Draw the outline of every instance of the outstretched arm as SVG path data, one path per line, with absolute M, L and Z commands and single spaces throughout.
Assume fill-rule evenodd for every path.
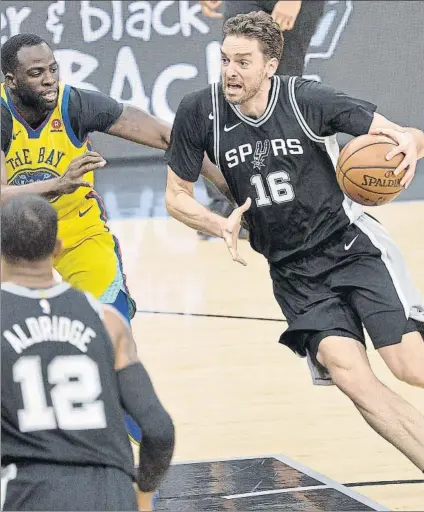
M 126 105 L 121 114 L 114 124 L 108 129 L 107 133 L 130 141 L 159 149 L 166 150 L 169 144 L 171 128 L 168 124 L 157 117 L 153 116 L 145 111 L 134 106 Z
M 238 252 L 237 247 L 237 242 L 242 220 L 243 213 L 248 210 L 251 204 L 249 197 L 244 204 L 234 210 L 228 219 L 218 215 L 209 210 L 199 203 L 194 197 L 194 183 L 181 179 L 168 165 L 168 173 L 166 193 L 166 203 L 167 209 L 171 216 L 190 227 L 199 231 L 222 238 L 225 242 L 233 260 L 245 265 L 248 264 Z
M 169 146 L 171 130 L 171 126 L 167 123 L 156 117 L 140 109 L 130 106 L 125 106 L 121 115 L 115 123 L 110 128 L 107 133 L 116 136 L 141 144 L 160 149 L 166 150 Z M 234 200 L 232 197 L 225 179 L 208 157 L 205 155 L 201 171 L 202 176 L 212 183 L 230 202 L 234 204 Z
M 223 230 L 226 219 L 212 212 L 197 201 L 194 197 L 194 183 L 181 179 L 168 165 L 168 171 L 166 191 L 166 206 L 168 211 L 174 218 L 192 228 L 220 238 L 222 237 Z

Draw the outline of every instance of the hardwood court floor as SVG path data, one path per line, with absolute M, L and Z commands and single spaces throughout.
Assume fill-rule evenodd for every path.
M 344 396 L 334 388 L 312 386 L 306 362 L 276 342 L 286 326 L 274 298 L 265 259 L 251 250 L 247 242 L 241 242 L 241 250 L 249 264 L 245 268 L 233 262 L 221 241 L 200 241 L 195 232 L 170 218 L 110 221 L 110 226 L 121 242 L 128 284 L 137 301 L 138 313 L 133 322 L 140 357 L 148 369 L 161 398 L 173 417 L 177 432 L 175 461 L 262 456 L 266 454 L 282 454 L 339 482 L 363 482 L 421 480 L 424 476 L 393 447 L 374 433 Z M 385 225 L 401 248 L 417 285 L 424 292 L 424 267 L 423 202 L 400 202 L 369 210 Z M 422 510 L 424 506 L 424 483 L 385 484 L 355 488 L 358 492 L 393 510 Z M 369 357 L 379 378 L 424 413 L 424 391 L 410 387 L 396 380 L 384 365 L 376 352 L 370 346 Z

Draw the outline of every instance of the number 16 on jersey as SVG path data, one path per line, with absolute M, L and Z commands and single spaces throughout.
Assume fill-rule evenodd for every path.
M 274 203 L 278 204 L 293 201 L 295 197 L 295 194 L 292 186 L 290 183 L 290 175 L 285 171 L 282 170 L 269 173 L 265 181 L 261 174 L 256 174 L 250 177 L 251 184 L 255 186 L 257 198 L 255 198 L 257 207 L 268 206 Z

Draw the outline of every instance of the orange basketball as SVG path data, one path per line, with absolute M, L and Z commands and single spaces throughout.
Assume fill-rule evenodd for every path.
M 399 195 L 403 189 L 400 183 L 406 171 L 403 171 L 395 177 L 394 172 L 403 159 L 403 154 L 397 155 L 388 162 L 385 157 L 396 144 L 393 140 L 385 136 L 366 134 L 353 139 L 344 147 L 339 156 L 336 172 L 337 180 L 344 194 L 357 203 L 367 206 L 378 206 L 389 202 Z

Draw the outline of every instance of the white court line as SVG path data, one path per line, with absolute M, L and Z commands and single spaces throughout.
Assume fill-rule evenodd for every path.
M 282 455 L 278 456 L 275 456 L 276 459 L 311 477 L 316 479 L 345 495 L 350 497 L 363 504 L 377 511 L 389 511 L 390 509 L 377 503 L 353 490 L 346 487 L 336 481 L 317 472 L 300 463 Z
M 290 488 L 270 490 L 254 492 L 224 496 L 222 497 L 225 499 L 234 499 L 248 497 L 253 497 L 265 495 L 278 494 L 289 493 L 293 492 L 313 490 L 320 489 L 326 489 L 330 487 L 327 485 L 318 485 L 314 486 L 310 486 Z
M 390 511 L 390 509 L 362 495 L 351 489 L 344 486 L 336 481 L 317 472 L 289 458 L 282 455 L 268 454 L 267 455 L 263 455 L 240 457 L 232 457 L 216 459 L 193 460 L 174 462 L 171 465 L 195 464 L 217 462 L 224 462 L 238 460 L 267 459 L 274 458 L 295 469 L 321 482 L 327 486 L 336 490 L 343 494 L 352 498 L 358 502 L 363 504 L 371 508 L 376 511 Z

